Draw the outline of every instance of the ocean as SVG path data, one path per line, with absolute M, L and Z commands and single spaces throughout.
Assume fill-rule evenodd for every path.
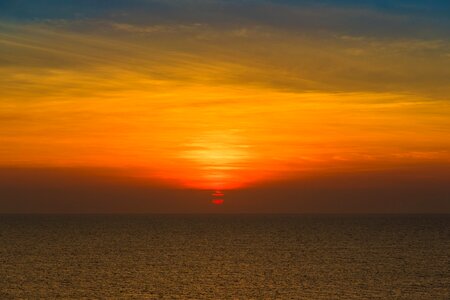
M 0 299 L 409 299 L 450 299 L 450 215 L 444 215 L 42 215 L 0 215 Z

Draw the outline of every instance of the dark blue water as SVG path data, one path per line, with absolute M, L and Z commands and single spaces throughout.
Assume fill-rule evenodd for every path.
M 111 216 L 99 215 L 77 216 L 10 216 L 2 215 L 0 219 L 0 299 L 62 299 L 271 299 L 450 299 L 450 216 L 333 216 L 227 215 Z

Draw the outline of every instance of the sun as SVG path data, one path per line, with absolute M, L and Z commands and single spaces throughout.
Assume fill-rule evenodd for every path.
M 222 205 L 224 203 L 223 196 L 224 198 L 224 193 L 220 191 L 216 191 L 212 194 L 213 198 L 212 203 L 216 205 Z

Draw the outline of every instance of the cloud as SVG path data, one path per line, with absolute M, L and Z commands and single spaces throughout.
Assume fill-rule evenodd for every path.
M 199 23 L 189 24 L 183 25 L 185 24 L 165 25 L 154 25 L 150 26 L 136 25 L 124 23 L 111 23 L 112 28 L 117 30 L 126 32 L 131 33 L 144 33 L 148 34 L 155 33 L 164 33 L 187 32 L 192 32 L 197 29 L 205 25 Z

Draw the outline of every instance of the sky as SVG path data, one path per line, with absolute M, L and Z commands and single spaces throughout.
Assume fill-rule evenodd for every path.
M 450 1 L 346 0 L 255 1 L 187 0 L 160 1 L 132 0 L 0 0 L 0 213 L 366 213 L 450 213 Z M 210 204 L 214 190 L 224 192 L 223 205 Z

